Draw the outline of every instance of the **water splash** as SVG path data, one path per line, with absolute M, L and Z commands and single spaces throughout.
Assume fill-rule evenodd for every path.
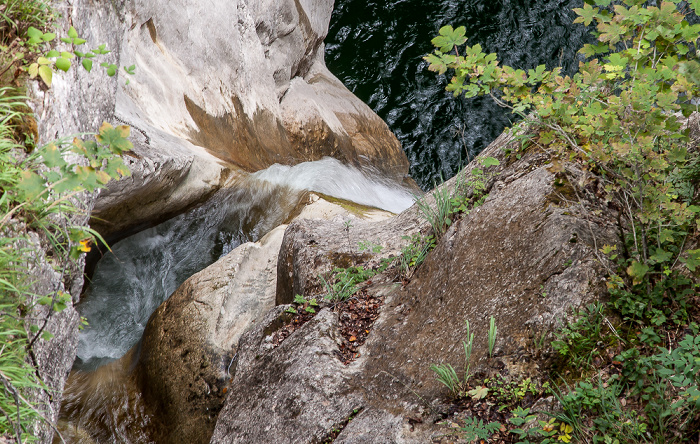
M 288 166 L 276 164 L 264 170 L 254 173 L 251 177 L 271 183 L 289 187 L 293 189 L 314 191 L 360 204 L 378 208 L 395 213 L 399 213 L 409 207 L 415 202 L 411 190 L 395 183 L 381 179 L 371 171 L 363 172 L 340 162 L 334 158 L 326 157 L 321 160 L 312 162 L 306 162 L 292 166 Z

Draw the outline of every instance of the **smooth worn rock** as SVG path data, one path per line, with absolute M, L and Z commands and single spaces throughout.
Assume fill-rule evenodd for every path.
M 337 328 L 337 315 L 326 308 L 270 353 L 271 345 L 267 341 L 270 325 L 280 324 L 285 306 L 280 306 L 271 311 L 264 322 L 242 338 L 239 355 L 239 362 L 225 406 L 211 441 L 213 443 L 260 443 L 322 442 L 333 427 L 340 425 L 357 410 L 362 409 L 362 400 L 357 391 L 352 390 L 353 369 L 345 367 L 336 357 L 334 351 L 340 343 Z M 259 391 L 259 387 L 266 387 L 264 395 Z
M 256 324 L 275 304 L 278 254 L 286 226 L 282 225 L 269 232 L 260 242 L 243 244 L 210 266 L 189 278 L 151 315 L 138 350 L 137 379 L 145 401 L 155 413 L 157 423 L 161 425 L 153 439 L 164 442 L 208 442 L 236 366 L 236 353 L 241 335 Z M 302 210 L 296 218 L 319 217 L 342 219 L 350 217 L 348 210 L 312 195 L 308 201 L 313 202 Z M 366 217 L 391 217 L 390 213 L 366 208 Z
M 330 156 L 357 167 L 373 165 L 383 176 L 402 183 L 408 174 L 408 161 L 398 141 L 381 119 L 327 70 L 323 57 L 323 44 L 333 6 L 333 0 L 215 0 L 206 4 L 189 1 L 130 0 L 122 8 L 127 29 L 121 45 L 122 66 L 136 65 L 135 75 L 128 77 L 130 83 L 121 82 L 115 118 L 132 127 L 132 138 L 136 145 L 130 166 L 134 172 L 134 179 L 111 185 L 99 197 L 93 223 L 103 235 L 118 233 L 181 211 L 224 185 L 234 165 L 248 171 L 256 171 L 275 164 L 294 164 Z
M 360 413 L 352 415 L 334 442 L 353 443 L 426 443 L 446 433 L 438 424 L 441 398 L 446 395 L 444 386 L 435 380 L 430 365 L 445 362 L 461 369 L 464 359 L 461 341 L 466 338 L 465 320 L 469 320 L 475 338 L 471 365 L 473 370 L 487 374 L 494 369 L 503 369 L 513 375 L 535 375 L 539 370 L 532 337 L 552 329 L 576 307 L 604 297 L 605 259 L 596 257 L 599 246 L 617 243 L 615 211 L 585 200 L 579 202 L 569 179 L 587 185 L 591 179 L 570 165 L 566 177 L 546 157 L 530 149 L 520 160 L 506 157 L 502 151 L 513 139 L 504 134 L 481 155 L 499 158 L 501 164 L 487 184 L 489 194 L 485 202 L 451 225 L 408 284 L 382 285 L 391 275 L 375 277 L 367 290 L 385 301 L 358 358 L 342 370 L 344 391 L 337 389 L 331 376 L 339 362 L 325 359 L 309 362 L 313 357 L 330 356 L 338 349 L 334 342 L 317 339 L 337 327 L 337 320 L 326 314 L 323 327 L 308 322 L 276 348 L 261 346 L 265 339 L 241 340 L 239 356 L 255 356 L 250 364 L 236 368 L 234 389 L 227 399 L 216 426 L 212 443 L 257 442 L 297 443 L 318 442 L 319 425 L 335 424 L 338 415 L 326 412 L 327 406 L 360 405 Z M 355 241 L 378 239 L 391 251 L 402 235 L 425 227 L 414 207 L 391 220 L 352 227 L 348 232 L 341 222 L 297 221 L 288 226 L 280 253 L 277 284 L 277 303 L 285 303 L 296 293 L 312 296 L 324 292 L 316 277 L 337 265 L 340 258 L 370 263 L 375 259 L 350 255 Z M 494 316 L 498 330 L 494 357 L 488 357 L 487 336 L 489 317 Z M 307 391 L 331 384 L 324 399 L 306 398 Z M 284 322 L 270 319 L 264 334 L 271 335 Z M 443 186 L 454 188 L 469 182 L 468 178 L 455 178 Z M 298 416 L 307 411 L 319 413 L 311 420 Z M 266 429 L 259 416 L 265 410 Z

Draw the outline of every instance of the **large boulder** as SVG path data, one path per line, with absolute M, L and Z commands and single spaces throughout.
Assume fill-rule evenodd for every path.
M 337 443 L 402 442 L 426 443 L 445 433 L 436 426 L 444 389 L 434 378 L 429 365 L 446 361 L 460 369 L 464 359 L 461 341 L 466 338 L 465 320 L 469 320 L 475 337 L 471 368 L 486 371 L 493 367 L 517 374 L 538 372 L 538 363 L 533 354 L 533 334 L 549 330 L 571 309 L 604 296 L 605 260 L 595 254 L 600 246 L 617 242 L 614 211 L 585 200 L 578 202 L 573 182 L 592 186 L 585 174 L 570 166 L 566 175 L 544 155 L 530 149 L 518 160 L 503 153 L 513 140 L 504 134 L 482 154 L 499 158 L 501 163 L 488 183 L 489 196 L 483 204 L 453 224 L 407 284 L 392 283 L 391 274 L 375 277 L 366 290 L 384 303 L 357 360 L 344 367 L 330 358 L 338 349 L 339 325 L 335 314 L 324 310 L 317 321 L 305 324 L 277 347 L 272 347 L 270 338 L 285 322 L 272 312 L 267 323 L 244 335 L 240 341 L 238 366 L 214 432 L 212 443 L 254 442 L 258 443 L 319 442 L 333 434 Z M 298 220 L 288 226 L 280 253 L 277 283 L 277 303 L 287 302 L 298 291 L 310 296 L 321 291 L 316 276 L 332 267 L 331 260 L 346 250 L 347 231 L 340 223 Z M 377 238 L 391 249 L 407 231 L 421 229 L 415 208 L 389 221 L 350 228 L 352 240 Z M 494 357 L 489 358 L 487 343 L 488 320 L 492 315 L 496 320 L 498 335 Z M 463 177 L 443 185 L 452 188 L 464 183 Z
M 401 182 L 406 178 L 409 163 L 399 143 L 383 121 L 366 105 L 349 91 L 325 66 L 323 43 L 333 7 L 333 0 L 215 0 L 206 4 L 189 1 L 132 0 L 125 3 L 122 12 L 128 27 L 121 46 L 122 65 L 136 64 L 136 74 L 121 84 L 115 117 L 131 126 L 136 147 L 130 165 L 135 174 L 133 179 L 112 184 L 98 198 L 93 224 L 104 235 L 116 235 L 142 224 L 159 221 L 203 199 L 214 190 L 225 185 L 228 177 L 236 167 L 255 172 L 276 163 L 294 164 L 330 156 L 357 167 L 372 165 L 383 176 Z
M 277 270 L 277 257 L 287 225 L 281 225 L 270 232 L 258 242 L 241 245 L 215 263 L 189 278 L 150 317 L 141 341 L 134 351 L 138 361 L 135 367 L 135 374 L 145 402 L 156 415 L 155 423 L 160 424 L 155 436 L 156 442 L 208 442 L 236 367 L 238 344 L 243 333 L 259 323 L 266 313 L 275 306 Z M 359 226 L 363 221 L 339 205 L 311 195 L 309 199 L 310 205 L 303 208 L 297 218 L 330 218 L 338 220 L 352 220 Z M 366 219 L 380 219 L 391 217 L 390 213 L 372 209 L 363 209 L 362 217 Z

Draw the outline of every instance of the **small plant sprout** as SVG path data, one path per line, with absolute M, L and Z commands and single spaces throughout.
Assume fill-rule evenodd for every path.
M 465 356 L 464 365 L 464 375 L 463 380 L 459 378 L 454 368 L 449 364 L 433 364 L 430 368 L 435 374 L 436 379 L 441 383 L 450 389 L 454 397 L 459 398 L 467 395 L 468 382 L 470 377 L 470 359 L 471 359 L 474 334 L 470 332 L 470 323 L 466 320 L 467 340 L 462 342 Z
M 470 332 L 470 325 L 468 320 L 465 320 L 467 341 L 462 341 L 463 347 L 464 348 L 465 362 L 464 366 L 465 374 L 469 374 L 470 366 L 469 364 L 471 359 L 474 334 Z
M 496 340 L 497 334 L 497 328 L 495 324 L 495 319 L 492 315 L 490 318 L 489 325 L 488 339 L 489 357 L 492 357 Z
M 359 251 L 362 252 L 367 251 L 376 254 L 380 254 L 384 247 L 378 242 L 374 243 L 370 241 L 360 241 L 358 244 Z
M 309 300 L 298 294 L 296 294 L 293 303 L 297 305 L 299 309 L 303 309 L 305 312 L 313 314 L 316 313 L 315 306 L 317 308 L 319 305 L 315 297 Z M 299 312 L 295 307 L 291 306 L 284 310 L 289 313 L 296 314 Z

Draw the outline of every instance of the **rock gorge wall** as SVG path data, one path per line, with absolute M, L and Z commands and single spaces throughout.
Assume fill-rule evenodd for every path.
M 136 75 L 127 77 L 120 68 L 118 77 L 110 78 L 98 67 L 90 73 L 78 68 L 54 76 L 53 88 L 46 90 L 32 82 L 34 104 L 42 142 L 78 133 L 95 131 L 103 121 L 131 126 L 135 149 L 126 156 L 134 176 L 111 184 L 97 195 L 81 195 L 80 205 L 92 214 L 91 226 L 111 241 L 150 224 L 155 224 L 207 199 L 219 188 L 234 185 L 236 175 L 261 169 L 275 163 L 291 164 L 333 156 L 350 165 L 372 167 L 381 176 L 397 182 L 413 183 L 407 176 L 408 162 L 399 144 L 384 122 L 340 83 L 324 66 L 323 43 L 333 6 L 333 0 L 217 0 L 207 3 L 191 1 L 119 0 L 108 3 L 76 0 L 55 3 L 60 15 L 57 32 L 62 36 L 72 24 L 91 48 L 104 43 L 112 52 L 103 60 L 121 66 L 136 65 Z M 39 342 L 35 348 L 39 369 L 50 390 L 35 394 L 45 406 L 48 419 L 55 423 L 65 380 L 75 356 L 79 315 L 72 306 L 51 318 L 47 327 L 56 337 L 50 342 Z M 77 303 L 82 286 L 82 261 L 63 274 L 55 272 L 55 264 L 39 252 L 32 274 L 40 278 L 35 290 L 39 293 L 61 290 L 69 291 Z M 51 443 L 53 431 L 47 424 L 37 424 L 39 442 Z
M 93 226 L 106 236 L 125 232 L 142 224 L 158 222 L 204 199 L 239 171 L 257 171 L 275 163 L 292 164 L 331 156 L 354 166 L 372 166 L 383 176 L 399 182 L 407 180 L 408 162 L 397 140 L 383 121 L 328 71 L 323 60 L 323 44 L 333 6 L 333 0 L 215 0 L 207 3 L 188 0 L 165 1 L 151 0 L 125 1 L 120 10 L 126 27 L 121 44 L 121 65 L 136 65 L 136 74 L 120 84 L 115 116 L 132 127 L 136 146 L 131 156 L 132 178 L 111 184 L 100 196 L 95 208 Z
M 67 73 L 54 76 L 52 89 L 41 88 L 35 81 L 29 83 L 29 93 L 38 126 L 39 143 L 46 143 L 57 138 L 88 132 L 95 132 L 102 122 L 112 117 L 117 91 L 117 80 L 95 73 L 91 74 L 81 69 L 73 69 Z M 43 325 L 44 319 L 48 318 L 45 329 L 55 335 L 50 341 L 38 340 L 33 349 L 38 372 L 48 389 L 30 393 L 30 398 L 38 401 L 40 409 L 48 420 L 55 424 L 58 417 L 66 377 L 72 366 L 76 353 L 79 315 L 70 302 L 66 309 L 58 313 L 51 313 L 47 306 L 37 306 L 31 315 L 33 324 Z M 71 2 L 57 2 L 53 5 L 64 19 L 57 24 L 58 34 L 65 35 L 70 25 L 75 26 L 90 43 L 104 43 L 114 51 L 105 58 L 111 63 L 117 63 L 119 59 L 119 37 L 122 26 L 114 8 L 119 2 L 94 2 L 86 0 L 75 0 Z M 72 295 L 72 302 L 78 302 L 83 282 L 84 259 L 70 264 L 66 259 L 45 255 L 50 250 L 49 241 L 39 234 L 32 234 L 32 247 L 36 252 L 35 263 L 29 265 L 29 274 L 36 279 L 32 291 L 38 295 L 53 294 L 59 290 Z M 85 224 L 96 197 L 88 193 L 84 193 L 74 199 L 74 204 L 86 212 L 74 215 L 68 223 Z M 43 421 L 36 424 L 33 432 L 41 443 L 50 443 L 55 432 L 50 425 Z
M 465 320 L 469 320 L 475 337 L 471 369 L 486 375 L 495 369 L 502 374 L 530 376 L 544 370 L 533 339 L 552 330 L 574 308 L 605 297 L 605 259 L 596 257 L 597 246 L 617 243 L 616 211 L 595 201 L 574 202 L 570 180 L 596 187 L 596 182 L 570 164 L 567 177 L 550 164 L 548 156 L 531 149 L 519 159 L 504 154 L 520 145 L 504 134 L 481 155 L 497 157 L 501 164 L 487 185 L 489 194 L 485 203 L 454 223 L 410 280 L 398 278 L 394 268 L 372 278 L 362 290 L 381 303 L 379 316 L 352 362 L 345 364 L 338 355 L 349 340 L 341 330 L 342 314 L 331 304 L 286 338 L 277 335 L 292 319 L 286 310 L 296 294 L 320 298 L 327 292 L 317 277 L 337 267 L 360 263 L 369 268 L 384 258 L 399 254 L 407 235 L 430 231 L 417 206 L 386 220 L 353 223 L 349 230 L 342 217 L 329 220 L 301 218 L 270 235 L 257 250 L 244 245 L 186 282 L 151 316 L 135 366 L 146 399 L 160 410 L 156 421 L 172 426 L 156 442 L 176 442 L 183 436 L 190 442 L 207 442 L 211 424 L 215 424 L 210 443 L 323 443 L 336 429 L 335 443 L 422 443 L 438 441 L 445 431 L 438 423 L 447 409 L 442 403 L 445 389 L 434 378 L 429 366 L 446 361 L 459 368 L 463 360 L 462 341 L 466 336 Z M 241 271 L 272 241 L 279 250 L 247 284 Z M 499 332 L 494 357 L 488 357 L 487 336 L 489 316 L 495 317 Z M 385 247 L 379 254 L 359 254 L 355 248 L 359 241 L 372 241 Z M 469 181 L 471 165 L 458 177 L 442 186 L 452 189 Z M 192 334 L 185 334 L 187 324 L 196 326 Z M 233 260 L 241 254 L 249 259 Z

